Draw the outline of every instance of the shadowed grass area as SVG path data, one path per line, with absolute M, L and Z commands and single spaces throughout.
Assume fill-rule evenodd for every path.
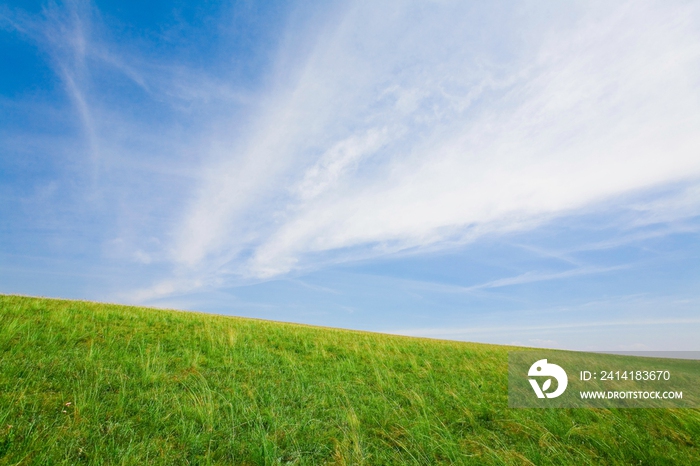
M 662 409 L 599 410 L 589 409 L 507 409 L 507 347 L 402 337 L 219 316 L 83 302 L 0 296 L 0 464 L 389 464 L 530 464 L 543 465 L 632 464 L 657 465 L 700 464 L 700 410 Z

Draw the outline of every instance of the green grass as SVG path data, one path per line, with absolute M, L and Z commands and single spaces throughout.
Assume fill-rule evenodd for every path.
M 411 338 L 236 318 L 93 303 L 0 295 L 0 464 L 370 464 L 518 464 L 555 465 L 620 464 L 669 465 L 700 464 L 700 410 L 645 409 L 611 410 L 577 409 L 508 409 L 507 404 L 507 347 Z

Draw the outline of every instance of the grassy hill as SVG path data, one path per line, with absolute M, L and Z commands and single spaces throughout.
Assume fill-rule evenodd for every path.
M 507 347 L 420 339 L 199 314 L 83 302 L 0 296 L 0 464 L 372 464 L 533 464 L 540 465 L 633 464 L 657 465 L 700 464 L 700 411 L 649 409 L 605 410 L 581 409 L 507 409 Z

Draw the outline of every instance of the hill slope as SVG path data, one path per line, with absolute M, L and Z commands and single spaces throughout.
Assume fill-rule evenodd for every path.
M 507 347 L 428 340 L 235 318 L 83 302 L 0 296 L 0 464 L 531 464 L 699 464 L 700 412 L 696 410 L 507 409 Z

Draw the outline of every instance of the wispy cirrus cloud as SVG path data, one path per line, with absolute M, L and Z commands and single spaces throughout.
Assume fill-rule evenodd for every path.
M 92 254 L 125 264 L 163 264 L 167 258 L 166 250 L 173 222 L 195 179 L 216 121 L 232 121 L 250 94 L 235 83 L 218 76 L 219 69 L 198 69 L 176 54 L 169 56 L 158 51 L 153 43 L 138 37 L 124 38 L 110 28 L 100 10 L 92 2 L 79 0 L 46 4 L 35 14 L 7 7 L 0 8 L 0 27 L 19 36 L 33 46 L 45 61 L 68 101 L 48 94 L 49 89 L 42 89 L 38 97 L 31 94 L 3 100 L 2 104 L 31 121 L 48 127 L 62 125 L 58 135 L 29 128 L 2 128 L 4 150 L 9 153 L 29 152 L 32 157 L 43 158 L 56 167 L 52 174 L 53 195 L 46 199 L 43 180 L 28 180 L 37 183 L 34 195 L 24 195 L 21 202 L 37 205 L 26 218 L 33 220 L 53 218 L 51 228 L 89 237 Z M 36 215 L 36 208 L 42 209 L 43 216 Z M 168 288 L 160 284 L 159 293 Z
M 700 34 L 697 5 L 679 2 L 599 3 L 521 6 L 456 2 L 356 2 L 320 8 L 301 5 L 265 49 L 226 56 L 232 41 L 225 33 L 230 16 L 216 15 L 216 38 L 205 44 L 201 32 L 180 38 L 203 56 L 193 59 L 173 45 L 123 34 L 90 2 L 49 3 L 36 17 L 5 9 L 0 10 L 3 26 L 27 36 L 45 54 L 70 103 L 70 112 L 56 105 L 58 117 L 74 123 L 79 131 L 58 143 L 42 134 L 2 139 L 6 147 L 34 144 L 64 168 L 62 176 L 37 188 L 34 199 L 50 213 L 59 203 L 67 237 L 85 224 L 85 236 L 100 244 L 102 257 L 148 273 L 122 296 L 140 302 L 264 281 L 333 264 L 401 255 L 440 253 L 479 239 L 533 230 L 556 220 L 567 222 L 581 213 L 609 211 L 621 237 L 590 236 L 566 247 L 533 242 L 532 247 L 568 265 L 544 262 L 525 267 L 513 266 L 454 287 L 473 292 L 608 273 L 633 260 L 594 260 L 580 252 L 605 249 L 638 239 L 697 230 L 690 220 L 700 214 L 700 137 Z M 227 62 L 264 62 L 246 79 Z
M 531 228 L 546 220 L 629 193 L 682 181 L 694 184 L 700 176 L 700 141 L 696 129 L 700 124 L 700 31 L 697 27 L 698 8 L 692 4 L 656 2 L 562 6 L 548 13 L 558 20 L 540 23 L 542 12 L 536 6 L 497 12 L 457 2 L 401 4 L 354 3 L 320 30 L 310 51 L 298 54 L 299 67 L 263 98 L 246 137 L 216 156 L 183 219 L 181 236 L 173 245 L 173 259 L 185 268 L 217 276 L 223 273 L 264 279 L 312 266 L 321 258 L 343 258 L 345 250 L 366 258 L 416 248 L 438 248 L 492 233 Z M 697 213 L 695 201 L 685 206 Z M 654 212 L 666 207 L 648 204 Z

